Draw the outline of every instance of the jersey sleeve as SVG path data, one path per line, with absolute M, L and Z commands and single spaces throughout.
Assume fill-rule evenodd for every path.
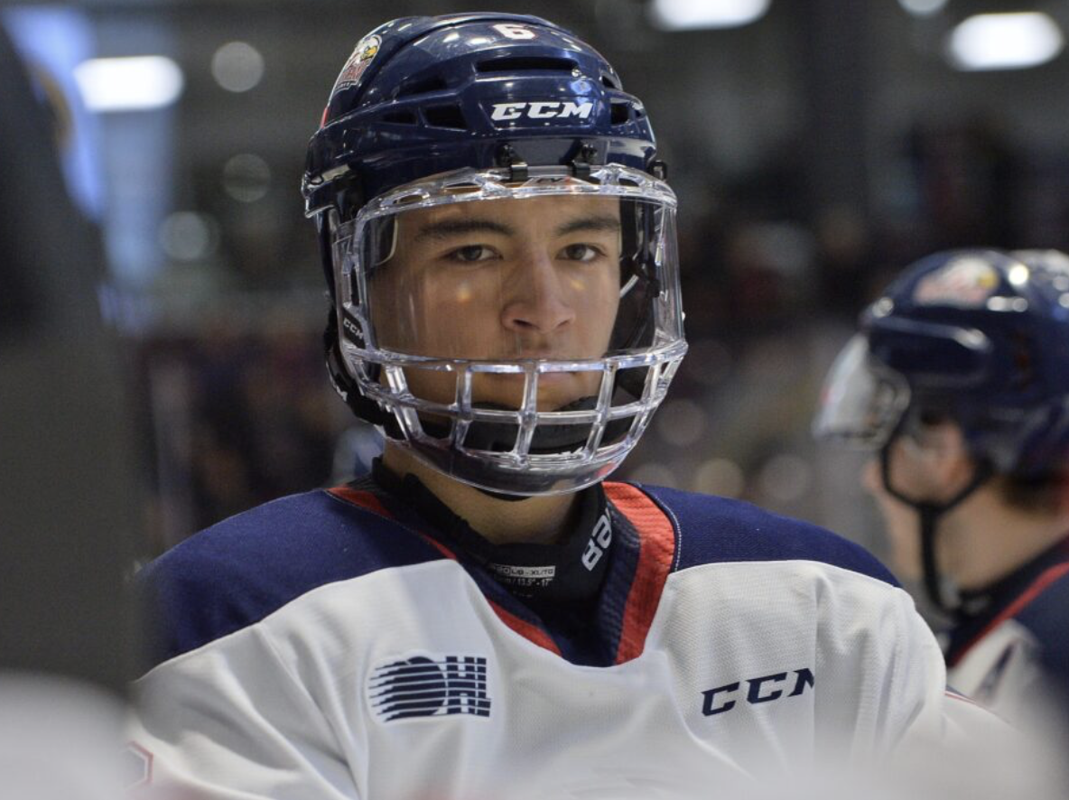
M 138 712 L 130 739 L 152 757 L 152 784 L 164 790 L 162 796 L 209 800 L 344 800 L 360 799 L 356 776 L 360 762 L 342 750 L 318 683 L 299 673 L 302 667 L 285 647 L 277 613 L 325 581 L 348 577 L 354 569 L 344 560 L 346 539 L 336 516 L 345 509 L 322 494 L 309 494 L 265 505 L 224 522 L 181 543 L 148 566 L 137 576 L 150 629 L 155 666 L 134 684 Z M 299 616 L 298 624 L 314 627 L 316 620 Z
M 201 800 L 254 800 L 358 800 L 360 796 L 347 755 L 341 752 L 327 717 L 304 686 L 290 673 L 271 644 L 268 632 L 253 626 L 206 647 L 161 664 L 135 683 L 139 711 L 131 732 L 131 740 L 151 756 L 153 786 L 172 796 Z
M 1006 797 L 1047 797 L 1049 770 L 1042 753 L 1032 746 L 1032 739 L 994 713 L 947 685 L 946 670 L 942 652 L 926 621 L 917 613 L 912 599 L 902 588 L 893 589 L 875 626 L 855 642 L 859 658 L 872 663 L 859 665 L 858 674 L 873 682 L 876 691 L 866 694 L 881 710 L 873 727 L 872 749 L 861 751 L 877 755 L 871 766 L 880 785 L 894 798 L 969 798 L 973 800 L 999 800 Z M 849 760 L 852 768 L 860 770 L 869 763 L 866 756 Z
M 732 654 L 734 673 L 760 675 L 789 656 L 792 669 L 804 666 L 812 683 L 812 729 L 818 762 L 835 768 L 852 765 L 873 767 L 902 760 L 936 767 L 984 752 L 985 743 L 1015 737 L 1011 729 L 997 717 L 947 687 L 946 667 L 940 646 L 909 595 L 878 560 L 856 544 L 815 525 L 783 517 L 745 503 L 655 487 L 641 487 L 665 510 L 678 532 L 673 578 L 689 599 L 700 606 L 732 609 L 717 620 L 720 655 Z M 791 696 L 806 696 L 799 680 Z M 683 638 L 701 635 L 687 628 Z M 772 739 L 782 738 L 783 731 L 772 730 Z
M 321 490 L 280 499 L 237 515 L 187 539 L 149 565 L 138 575 L 154 665 L 135 685 L 139 712 L 132 739 L 152 756 L 155 783 L 177 788 L 181 798 L 301 800 L 352 800 L 367 796 L 366 732 L 361 720 L 345 719 L 334 690 L 339 685 L 352 689 L 353 682 L 338 678 L 336 664 L 318 650 L 332 640 L 328 621 L 309 599 L 324 586 L 346 583 L 384 568 L 442 558 L 435 550 L 384 518 Z

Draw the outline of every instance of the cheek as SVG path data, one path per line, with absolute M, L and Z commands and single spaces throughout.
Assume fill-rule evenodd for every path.
M 488 340 L 487 325 L 494 321 L 493 304 L 498 300 L 497 294 L 465 278 L 445 280 L 426 275 L 400 282 L 384 283 L 378 294 L 383 300 L 374 304 L 376 330 L 380 336 L 380 345 L 408 353 L 442 358 L 469 357 L 478 352 L 470 345 Z
M 884 488 L 880 465 L 878 459 L 872 459 L 866 464 L 861 476 L 861 484 L 875 500 L 884 524 L 885 532 L 890 543 L 892 567 L 895 573 L 901 578 L 912 580 L 920 579 L 921 567 L 919 547 L 919 535 L 916 514 L 910 507 L 889 495 Z
M 596 281 L 587 283 L 572 296 L 580 326 L 584 333 L 584 340 L 597 344 L 598 348 L 594 358 L 603 355 L 608 346 L 619 310 L 619 293 L 618 280 L 614 274 L 600 275 Z
M 931 484 L 930 477 L 926 473 L 924 460 L 918 458 L 898 439 L 891 446 L 888 462 L 888 472 L 887 481 L 896 491 L 910 498 L 918 501 L 927 499 L 931 492 Z M 880 489 L 884 488 L 882 478 L 878 478 Z

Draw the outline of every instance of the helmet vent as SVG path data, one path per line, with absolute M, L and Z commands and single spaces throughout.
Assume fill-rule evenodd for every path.
M 448 88 L 445 80 L 439 76 L 432 76 L 430 77 L 420 78 L 407 81 L 401 84 L 394 96 L 396 98 L 408 97 L 443 90 Z
M 1011 382 L 1014 389 L 1025 389 L 1035 381 L 1035 366 L 1033 361 L 1032 354 L 1037 347 L 1025 334 L 1016 331 L 1009 335 L 1015 349 L 1013 350 L 1014 372 Z
M 417 124 L 418 120 L 415 113 L 410 110 L 401 110 L 383 114 L 379 119 L 383 122 L 397 124 L 413 125 Z
M 617 125 L 626 123 L 630 121 L 631 115 L 630 109 L 631 104 L 625 101 L 611 102 L 611 114 L 610 121 L 612 125 Z
M 622 87 L 619 81 L 609 74 L 602 73 L 601 78 L 601 82 L 605 87 L 621 91 Z
M 423 112 L 424 118 L 428 126 L 451 129 L 466 130 L 468 126 L 461 110 L 458 105 L 445 105 L 426 108 Z
M 481 73 L 512 72 L 522 72 L 534 70 L 561 72 L 571 72 L 577 68 L 577 63 L 570 59 L 547 57 L 505 57 L 482 61 L 477 64 L 477 71 Z

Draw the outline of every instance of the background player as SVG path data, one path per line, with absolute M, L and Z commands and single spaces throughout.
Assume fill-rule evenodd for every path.
M 861 331 L 846 347 L 828 378 L 817 434 L 859 443 L 878 452 L 865 471 L 864 486 L 876 498 L 891 540 L 895 566 L 903 576 L 922 579 L 930 600 L 951 622 L 944 645 L 952 685 L 1011 719 L 1023 720 L 1069 697 L 1069 334 L 1069 257 L 1053 250 L 1006 254 L 989 250 L 964 250 L 934 254 L 905 271 L 862 316 Z
M 738 779 L 797 773 L 824 757 L 870 755 L 962 730 L 950 718 L 979 712 L 945 695 L 942 656 L 909 598 L 867 553 L 823 530 L 721 499 L 605 481 L 643 433 L 685 351 L 675 241 L 675 205 L 643 106 L 596 51 L 552 23 L 528 16 L 475 14 L 395 20 L 361 39 L 339 77 L 309 151 L 304 197 L 318 227 L 333 302 L 326 337 L 328 364 L 339 391 L 356 414 L 380 426 L 389 441 L 370 478 L 345 487 L 285 498 L 225 521 L 177 546 L 144 572 L 161 606 L 159 664 L 141 680 L 141 746 L 152 753 L 158 781 L 204 797 L 338 798 L 703 796 Z

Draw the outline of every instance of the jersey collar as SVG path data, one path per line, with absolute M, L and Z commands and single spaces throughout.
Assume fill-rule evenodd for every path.
M 976 636 L 1026 592 L 1041 575 L 1052 568 L 1069 561 L 1069 534 L 1067 536 L 1007 576 L 984 588 L 960 592 L 961 603 L 955 617 L 947 649 L 948 662 L 954 663 L 974 640 Z
M 595 598 L 604 579 L 612 540 L 611 523 L 603 488 L 598 484 L 580 493 L 578 523 L 564 540 L 555 544 L 532 543 L 495 544 L 474 530 L 467 521 L 457 515 L 413 474 L 407 474 L 402 478 L 386 468 L 379 458 L 372 465 L 371 480 L 390 498 L 395 499 L 394 506 L 406 505 L 409 514 L 414 510 L 424 524 L 418 526 L 422 532 L 484 569 L 512 594 L 537 609 L 547 606 L 578 603 Z M 406 515 L 402 508 L 390 508 L 400 518 Z

